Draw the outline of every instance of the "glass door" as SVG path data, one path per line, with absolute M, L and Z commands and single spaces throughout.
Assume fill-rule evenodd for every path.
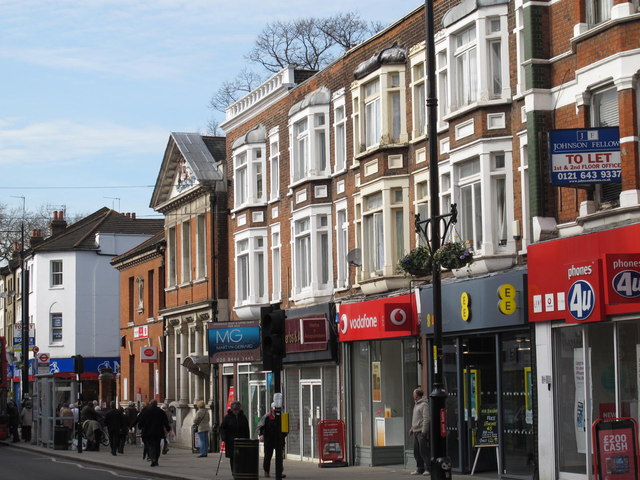
M 301 427 L 302 456 L 303 460 L 312 460 L 318 458 L 316 443 L 316 438 L 317 424 L 322 418 L 322 388 L 320 380 L 301 380 L 300 386 L 301 410 L 300 408 L 302 424 Z
M 249 419 L 251 438 L 257 438 L 257 426 L 261 417 L 270 409 L 270 404 L 267 408 L 267 395 L 266 380 L 250 380 L 249 385 L 249 400 L 248 411 L 250 412 Z

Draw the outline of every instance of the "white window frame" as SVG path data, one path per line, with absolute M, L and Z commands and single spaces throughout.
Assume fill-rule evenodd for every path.
M 268 287 L 267 246 L 267 228 L 253 228 L 242 231 L 234 236 L 234 260 L 236 272 L 235 284 L 235 307 L 251 305 L 265 304 L 269 302 Z M 241 262 L 246 262 L 247 279 L 243 278 L 241 274 Z M 242 292 L 247 292 L 243 296 Z
M 406 121 L 406 104 L 405 65 L 384 65 L 365 77 L 353 83 L 351 89 L 353 101 L 352 121 L 353 127 L 353 141 L 354 156 L 374 150 L 384 145 L 393 144 L 400 144 L 408 142 L 408 137 Z M 394 138 L 394 124 L 397 120 L 398 138 Z M 397 115 L 393 109 L 394 97 L 398 105 Z M 377 90 L 371 87 L 377 84 Z
M 346 171 L 347 165 L 347 124 L 345 98 L 343 94 L 339 99 L 335 100 L 333 104 L 334 121 L 333 125 L 334 135 L 334 167 L 333 172 L 336 174 Z
M 397 264 L 403 254 L 409 250 L 409 232 L 413 230 L 413 223 L 409 221 L 409 180 L 405 178 L 386 178 L 362 187 L 359 193 L 354 197 L 356 236 L 357 246 L 362 249 L 362 266 L 360 270 L 360 279 L 364 280 L 382 277 L 398 275 Z M 372 203 L 373 196 L 381 194 L 381 203 Z M 397 193 L 400 198 L 396 198 Z
M 63 325 L 63 314 L 60 312 L 53 312 L 49 314 L 50 320 L 49 324 L 50 328 L 50 345 L 59 345 L 63 343 L 63 332 L 64 334 Z M 61 326 L 55 326 L 58 322 L 55 322 L 56 319 L 59 319 L 59 324 Z M 60 338 L 55 338 L 58 336 L 57 334 L 58 332 Z
M 430 218 L 430 197 L 429 170 L 423 170 L 415 175 L 413 179 L 414 183 L 414 215 L 420 214 L 420 221 L 424 221 Z M 416 233 L 416 245 L 424 245 L 426 242 L 423 235 Z M 443 214 L 448 213 L 443 211 Z
M 418 54 L 410 57 L 411 77 L 412 107 L 412 139 L 417 139 L 426 136 L 427 122 L 426 92 L 427 84 L 427 76 L 424 46 Z
M 271 254 L 271 263 L 272 267 L 271 272 L 272 289 L 271 298 L 272 303 L 279 303 L 282 299 L 282 250 L 280 224 L 271 226 L 270 244 Z
M 332 220 L 332 205 L 313 205 L 294 212 L 291 224 L 291 242 L 293 281 L 292 298 L 298 302 L 312 298 L 323 298 L 333 294 L 333 262 L 331 230 Z M 308 246 L 308 251 L 301 250 L 302 245 Z
M 280 149 L 279 132 L 276 132 L 269 137 L 269 170 L 270 174 L 269 189 L 269 201 L 277 201 L 280 197 Z
M 186 220 L 181 223 L 181 283 L 187 283 L 192 280 L 191 275 L 191 220 Z
M 141 313 L 144 309 L 144 280 L 141 276 L 137 276 L 136 278 L 137 304 L 137 311 Z
M 318 178 L 326 178 L 330 176 L 331 172 L 329 156 L 329 104 L 310 106 L 289 117 L 290 153 L 290 181 L 291 185 Z M 301 130 L 303 123 L 306 127 Z
M 611 14 L 614 4 L 613 0 L 586 0 L 586 14 L 587 24 L 591 27 L 601 24 L 611 19 Z
M 265 174 L 266 170 L 265 149 L 265 143 L 255 143 L 253 144 L 245 144 L 233 150 L 234 186 L 234 210 L 252 206 L 257 206 L 266 204 L 266 197 Z
M 348 231 L 349 227 L 348 212 L 348 204 L 346 199 L 341 199 L 335 203 L 335 228 L 336 250 L 336 289 L 341 290 L 349 287 L 349 265 L 347 259 L 349 240 Z
M 529 208 L 529 183 L 528 160 L 528 137 L 525 131 L 524 133 L 518 135 L 520 147 L 520 165 L 518 169 L 520 177 L 521 193 L 520 191 L 521 201 L 521 216 L 522 214 L 521 230 L 522 248 L 521 253 L 526 253 L 526 250 L 531 241 L 530 227 L 531 223 Z
M 63 287 L 63 278 L 64 280 L 63 272 L 63 259 L 55 259 L 50 261 L 50 288 L 59 288 Z
M 177 236 L 176 227 L 175 225 L 168 228 L 167 239 L 167 285 L 169 288 L 177 286 Z
M 206 278 L 207 272 L 207 243 L 208 239 L 207 230 L 207 219 L 206 214 L 201 214 L 196 216 L 196 222 L 197 226 L 196 230 L 196 248 L 197 246 L 196 255 L 196 279 L 199 280 Z

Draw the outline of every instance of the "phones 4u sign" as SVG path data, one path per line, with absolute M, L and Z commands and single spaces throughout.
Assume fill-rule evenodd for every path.
M 637 424 L 634 418 L 615 418 L 606 420 L 599 419 L 594 422 L 592 428 L 592 435 L 594 455 L 594 470 L 598 480 L 638 480 L 638 463 Z
M 619 183 L 621 179 L 621 162 L 619 132 L 618 127 L 607 127 L 605 128 L 575 129 L 552 130 L 549 134 L 549 143 L 551 163 L 551 177 L 553 185 L 589 184 L 598 183 Z

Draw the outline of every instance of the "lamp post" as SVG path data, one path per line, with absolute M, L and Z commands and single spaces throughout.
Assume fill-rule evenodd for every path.
M 443 378 L 442 353 L 442 303 L 440 269 L 432 260 L 432 282 L 434 329 L 432 357 L 432 388 L 430 393 L 431 427 L 430 431 L 431 449 L 431 470 L 432 480 L 451 479 L 451 461 L 446 455 L 446 401 L 447 393 Z M 427 86 L 426 99 L 428 130 L 429 158 L 430 202 L 431 250 L 432 256 L 441 247 L 440 222 L 444 217 L 440 215 L 439 196 L 439 179 L 437 133 L 437 95 L 435 65 L 434 15 L 433 0 L 425 0 L 425 34 Z M 455 207 L 449 223 L 445 222 L 447 228 L 455 219 Z

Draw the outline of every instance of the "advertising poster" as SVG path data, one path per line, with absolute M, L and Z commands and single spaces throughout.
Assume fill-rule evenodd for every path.
M 583 348 L 574 348 L 574 380 L 575 386 L 574 411 L 575 433 L 576 438 L 577 452 L 582 453 L 586 453 L 586 436 L 585 385 L 585 370 Z
M 381 395 L 381 366 L 380 362 L 372 362 L 372 400 L 375 402 L 382 402 Z
M 340 420 L 326 420 L 318 422 L 318 437 L 320 458 L 321 462 L 340 462 L 345 460 L 345 438 L 344 423 Z
M 630 419 L 617 419 L 617 421 L 603 421 L 596 424 L 597 438 L 597 460 L 598 478 L 604 480 L 637 480 L 637 446 L 634 422 Z

